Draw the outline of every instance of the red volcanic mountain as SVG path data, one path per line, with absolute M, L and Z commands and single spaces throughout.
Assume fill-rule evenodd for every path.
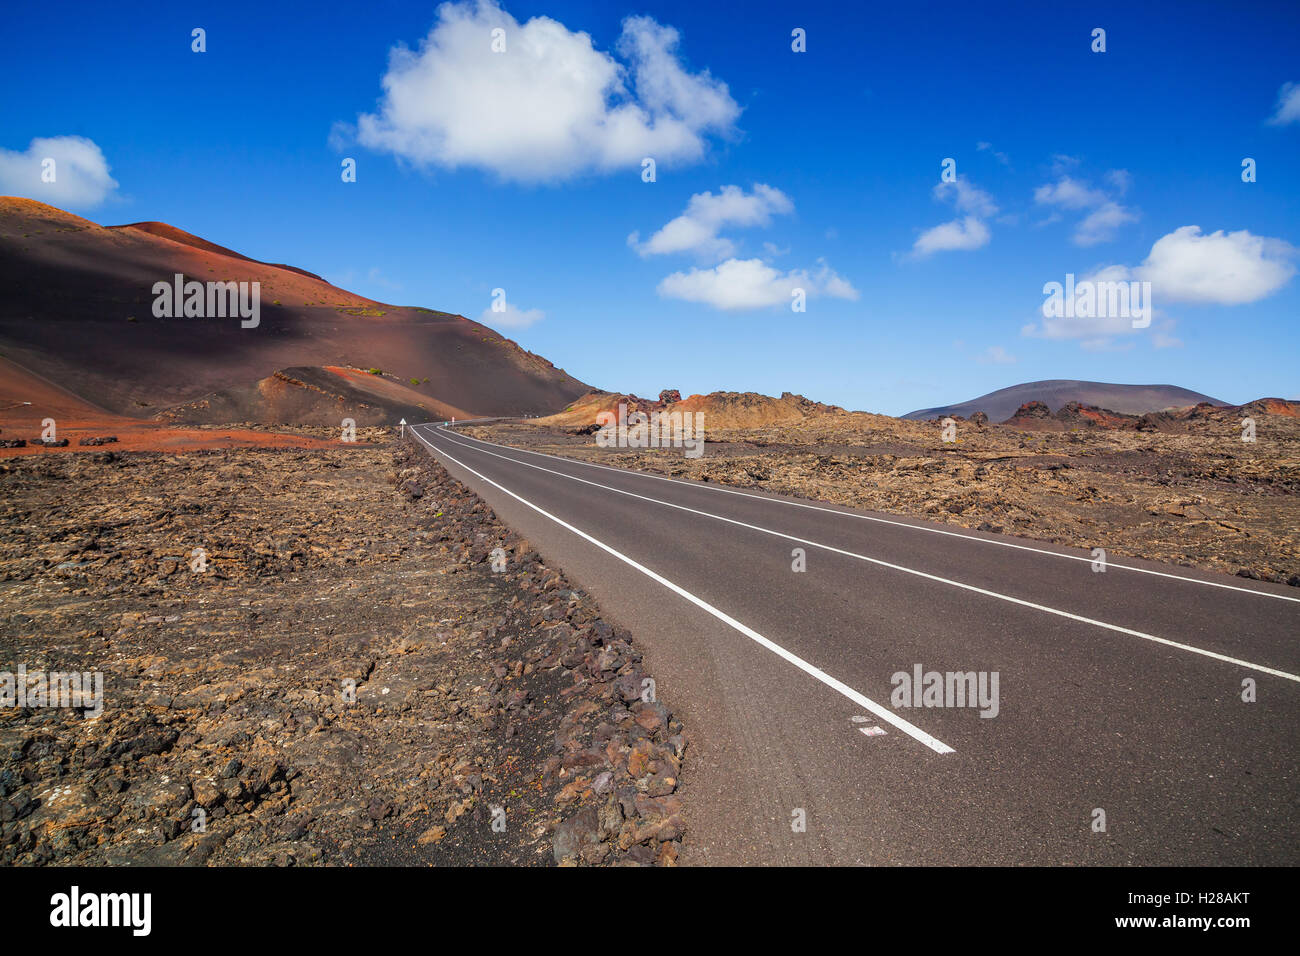
M 33 200 L 0 196 L 0 356 L 112 413 L 181 421 L 337 423 L 343 413 L 377 423 L 414 414 L 426 417 L 539 415 L 558 411 L 590 388 L 491 329 L 462 316 L 420 308 L 387 305 L 346 292 L 301 269 L 257 261 L 163 223 L 147 222 L 108 228 Z M 243 329 L 239 318 L 155 318 L 153 285 L 171 281 L 176 273 L 200 282 L 260 282 L 260 325 Z

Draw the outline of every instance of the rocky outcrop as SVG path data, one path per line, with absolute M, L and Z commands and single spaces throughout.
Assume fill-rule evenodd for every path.
M 1139 416 L 1125 415 L 1078 402 L 1069 402 L 1058 410 L 1053 417 L 1068 428 L 1087 427 L 1095 427 L 1117 429 L 1137 429 L 1141 420 Z
M 1051 411 L 1047 405 L 1039 401 L 1031 401 L 1021 404 L 1014 414 L 1003 423 L 1013 425 L 1027 422 L 1041 422 L 1051 418 Z

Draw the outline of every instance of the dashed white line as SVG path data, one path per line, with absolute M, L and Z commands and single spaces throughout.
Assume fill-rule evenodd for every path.
M 543 516 L 606 552 L 662 585 L 857 704 L 940 754 L 954 753 L 953 748 L 900 717 L 892 711 L 870 699 L 683 588 L 598 539 L 559 518 L 466 464 L 421 436 L 416 427 L 411 432 L 426 446 Z
M 788 540 L 969 591 L 1000 600 L 1203 656 L 1300 683 L 1300 676 L 1136 630 L 1113 624 L 926 572 L 734 519 L 591 481 L 472 446 L 444 434 L 444 438 L 478 453 L 499 458 L 506 461 L 611 492 L 708 518 Z M 436 447 L 422 439 L 431 448 Z

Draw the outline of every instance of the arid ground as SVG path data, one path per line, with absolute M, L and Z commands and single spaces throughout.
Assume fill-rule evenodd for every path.
M 360 429 L 356 446 L 327 441 L 327 428 L 299 438 L 252 431 L 285 446 L 299 439 L 321 448 L 243 448 L 176 454 L 51 448 L 0 462 L 0 673 L 102 672 L 103 713 L 91 719 L 78 710 L 37 706 L 0 708 L 0 864 L 672 864 L 685 827 L 677 787 L 686 745 L 681 726 L 644 688 L 645 676 L 628 635 L 603 621 L 597 608 L 425 454 L 377 429 Z

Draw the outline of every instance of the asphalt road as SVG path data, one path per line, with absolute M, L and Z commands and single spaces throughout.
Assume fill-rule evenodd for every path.
M 683 861 L 698 864 L 1296 864 L 1300 815 L 1296 752 L 1300 697 L 1300 593 L 1292 588 L 1114 556 L 1099 573 L 1089 552 L 790 498 L 675 480 L 493 445 L 432 424 L 413 431 L 434 456 L 635 635 L 662 699 L 685 721 L 690 742 L 682 785 L 690 827 Z M 899 673 L 913 674 L 930 672 L 984 675 L 984 707 L 946 688 L 901 707 Z M 1254 702 L 1242 700 L 1246 680 L 1254 681 Z

